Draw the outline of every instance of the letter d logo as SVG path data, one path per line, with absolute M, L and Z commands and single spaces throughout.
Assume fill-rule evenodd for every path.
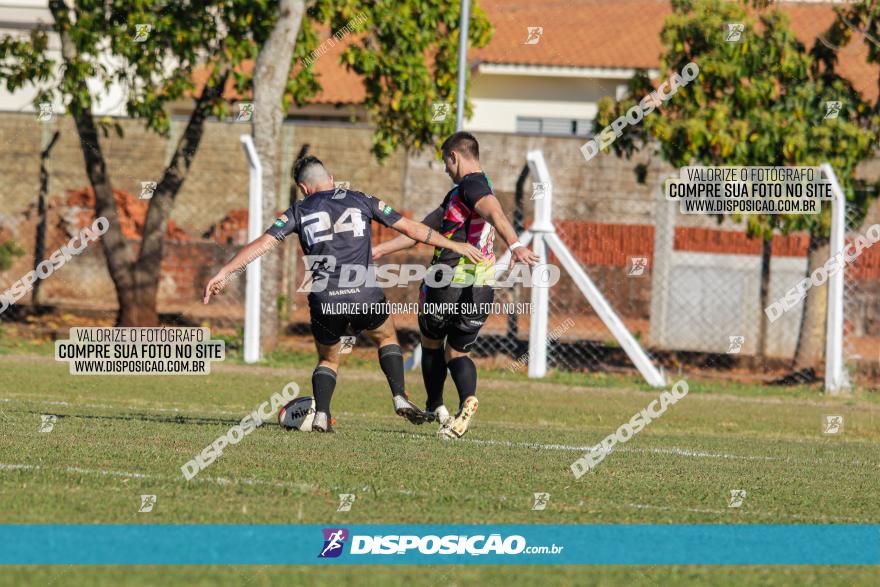
M 589 161 L 598 153 L 599 147 L 597 141 L 592 139 L 585 143 L 580 149 L 587 162 Z

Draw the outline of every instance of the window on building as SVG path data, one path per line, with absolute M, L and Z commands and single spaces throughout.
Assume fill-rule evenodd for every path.
M 516 129 L 518 133 L 535 134 L 559 136 L 588 136 L 592 131 L 592 121 L 585 119 L 553 118 L 523 117 L 517 117 Z

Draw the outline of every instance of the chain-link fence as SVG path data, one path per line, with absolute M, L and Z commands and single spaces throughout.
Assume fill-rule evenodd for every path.
M 656 181 L 653 224 L 608 224 L 568 218 L 554 220 L 555 231 L 634 337 L 654 361 L 668 369 L 699 368 L 714 376 L 794 383 L 819 381 L 824 367 L 827 285 L 812 288 L 810 295 L 817 299 L 819 320 L 805 325 L 805 301 L 784 305 L 777 303 L 807 275 L 810 240 L 808 233 L 776 234 L 770 242 L 748 236 L 744 223 L 733 223 L 729 218 L 720 223 L 713 217 L 680 214 L 678 205 L 663 198 L 660 179 Z M 559 283 L 551 289 L 548 325 L 548 366 L 568 370 L 600 370 L 633 369 L 632 362 L 564 269 Z M 880 347 L 876 286 L 880 270 L 880 252 L 868 248 L 845 272 L 845 359 L 852 375 L 865 385 L 877 380 L 875 363 Z M 487 324 L 477 349 L 482 355 L 503 357 L 510 369 L 526 371 L 528 362 L 529 316 L 498 316 Z M 496 300 L 529 301 L 531 289 L 519 287 L 496 292 Z M 871 220 L 849 209 L 847 243 Z M 804 369 L 794 359 L 804 359 L 811 367 Z M 552 251 L 548 255 L 549 263 L 559 264 Z
M 684 215 L 662 195 L 661 182 L 670 171 L 654 168 L 648 175 L 642 222 L 598 220 L 579 204 L 577 188 L 555 194 L 554 230 L 627 328 L 655 362 L 669 370 L 697 366 L 718 375 L 770 379 L 790 374 L 797 349 L 817 336 L 801 329 L 805 305 L 801 302 L 769 320 L 762 304 L 762 282 L 767 286 L 765 298 L 771 305 L 806 276 L 809 238 L 806 234 L 775 235 L 770 248 L 769 280 L 762 280 L 762 240 L 748 237 L 743 225 L 706 216 Z M 222 297 L 206 307 L 200 302 L 207 279 L 247 241 L 247 163 L 238 138 L 247 125 L 210 123 L 198 156 L 175 203 L 167 230 L 159 288 L 159 310 L 165 320 L 239 328 L 243 321 L 244 275 L 232 281 Z M 12 170 L 18 186 L 33 186 L 29 194 L 17 194 L 3 214 L 4 235 L 24 245 L 29 254 L 16 259 L 0 282 L 3 289 L 34 267 L 34 259 L 47 257 L 93 220 L 94 201 L 83 168 L 82 153 L 71 120 L 59 116 L 49 127 L 33 117 L 18 115 L 1 120 L 18 139 L 11 155 L 34 164 Z M 565 269 L 550 291 L 547 326 L 548 368 L 593 371 L 634 370 L 631 361 Z M 136 251 L 149 204 L 149 189 L 158 181 L 184 122 L 177 120 L 171 136 L 163 139 L 143 130 L 135 121 L 122 121 L 126 136 L 102 138 L 116 195 L 121 227 Z M 348 179 L 352 188 L 370 192 L 371 184 L 404 186 L 380 192 L 396 207 L 405 199 L 405 182 L 386 182 L 388 173 L 398 178 L 415 172 L 402 156 L 380 170 L 369 157 L 369 131 L 354 133 L 345 127 L 289 125 L 284 130 L 277 207 L 281 211 L 296 197 L 288 172 L 292 163 L 306 152 L 331 152 L 328 145 L 342 139 L 360 141 L 349 150 L 364 154 L 365 161 L 339 164 L 338 176 Z M 854 382 L 872 386 L 878 380 L 880 249 L 868 248 L 845 269 L 845 359 Z M 532 289 L 520 285 L 495 291 L 495 300 L 502 311 L 489 317 L 474 351 L 484 365 L 526 372 L 532 315 L 522 309 L 531 301 Z M 91 246 L 69 267 L 39 284 L 36 303 L 76 311 L 114 311 L 116 294 L 100 247 Z M 282 332 L 303 337 L 303 348 L 310 350 L 306 296 L 298 291 L 303 276 L 298 245 L 292 239 L 268 254 L 279 255 L 283 273 L 278 300 Z M 534 178 L 524 169 L 516 183 L 516 194 L 505 207 L 519 232 L 530 226 Z M 848 241 L 880 219 L 852 207 L 847 209 Z M 415 313 L 395 317 L 404 344 L 413 347 L 419 338 Z M 391 263 L 429 263 L 430 251 L 424 247 L 386 259 Z M 391 302 L 417 302 L 417 284 L 385 291 Z M 557 139 L 542 140 L 552 171 L 563 167 L 551 157 L 571 147 Z M 566 169 L 568 183 L 581 186 L 585 177 Z M 394 236 L 389 229 L 375 229 L 377 242 Z M 817 344 L 824 352 L 824 319 Z M 549 263 L 560 265 L 553 252 L 548 251 Z M 61 134 L 46 154 L 55 130 Z M 375 177 L 360 170 L 376 167 Z M 819 376 L 824 362 L 815 361 Z
M 863 387 L 876 387 L 880 381 L 880 367 L 877 362 L 880 357 L 880 290 L 880 252 L 874 246 L 863 250 L 853 263 L 846 265 L 844 276 L 844 359 L 849 380 L 852 384 Z M 852 242 L 871 226 L 880 222 L 876 209 L 870 207 L 866 214 L 854 206 L 848 206 L 846 215 L 847 243 Z M 875 189 L 863 186 L 858 186 L 855 201 L 870 201 L 877 196 Z

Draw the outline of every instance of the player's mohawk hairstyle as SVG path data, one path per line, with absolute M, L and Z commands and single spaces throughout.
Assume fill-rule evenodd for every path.
M 295 184 L 303 183 L 310 184 L 312 177 L 319 174 L 314 173 L 320 171 L 320 175 L 325 176 L 326 170 L 321 160 L 314 156 L 309 155 L 301 158 L 295 163 L 293 172 Z
M 479 147 L 477 139 L 470 133 L 461 131 L 455 133 L 446 139 L 441 147 L 441 151 L 444 156 L 448 155 L 452 151 L 458 152 L 468 158 L 472 159 L 479 160 Z

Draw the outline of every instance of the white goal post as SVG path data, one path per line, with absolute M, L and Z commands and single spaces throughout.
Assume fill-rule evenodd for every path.
M 258 361 L 260 356 L 260 326 L 261 270 L 261 260 L 259 257 L 247 265 L 246 272 L 245 318 L 244 325 L 244 363 L 254 363 Z M 251 135 L 243 134 L 239 137 L 247 158 L 249 169 L 248 242 L 252 242 L 261 236 L 262 230 L 262 169 L 260 160 Z
M 826 336 L 825 391 L 832 395 L 837 395 L 849 389 L 850 385 L 844 368 L 843 353 L 844 311 L 844 278 L 845 268 L 830 274 L 828 278 Z M 823 163 L 819 168 L 830 182 L 833 196 L 830 240 L 829 245 L 829 257 L 835 253 L 844 251 L 846 227 L 846 198 L 830 163 Z
M 531 173 L 538 181 L 551 188 L 543 190 L 543 197 L 535 199 L 534 223 L 519 238 L 524 245 L 531 243 L 533 251 L 540 259 L 541 264 L 547 264 L 547 247 L 554 253 L 592 307 L 648 383 L 655 387 L 663 387 L 666 383 L 664 375 L 652 362 L 645 351 L 631 334 L 608 302 L 555 231 L 552 220 L 552 180 L 541 150 L 532 150 L 527 153 L 527 160 Z M 529 377 L 540 378 L 546 376 L 547 364 L 547 338 L 549 314 L 549 301 L 550 287 L 533 287 L 531 291 L 532 311 L 529 338 Z M 498 261 L 499 266 L 505 266 L 511 260 L 508 250 Z
M 552 179 L 541 150 L 533 150 L 526 153 L 530 172 L 537 180 L 550 188 L 543 191 L 543 197 L 535 199 L 534 223 L 518 237 L 523 246 L 530 245 L 542 264 L 547 264 L 547 247 L 554 253 L 575 284 L 647 382 L 656 388 L 666 385 L 664 374 L 654 364 L 557 234 L 552 221 Z M 850 388 L 843 357 L 844 321 L 844 269 L 829 275 L 826 330 L 825 367 L 825 390 L 834 396 Z M 531 292 L 532 310 L 529 335 L 529 378 L 543 378 L 547 371 L 547 355 L 550 287 L 532 287 Z M 256 363 L 260 356 L 260 319 L 261 263 L 259 258 L 247 265 L 244 334 L 244 362 Z M 248 242 L 258 239 L 262 231 L 262 181 L 261 163 L 251 135 L 243 134 L 240 138 L 249 165 Z M 830 164 L 824 163 L 819 167 L 831 185 L 833 196 L 829 253 L 844 250 L 846 230 L 846 197 Z M 417 345 L 406 363 L 406 370 L 414 370 L 421 364 L 421 345 Z M 506 266 L 511 259 L 508 251 L 496 261 L 500 267 Z
M 551 187 L 541 199 L 535 199 L 534 223 L 518 237 L 523 246 L 532 245 L 532 250 L 540 259 L 541 264 L 547 264 L 547 247 L 553 252 L 606 326 L 648 383 L 655 387 L 663 387 L 666 383 L 664 375 L 651 361 L 647 354 L 628 330 L 605 298 L 560 238 L 556 235 L 552 220 L 552 180 L 541 150 L 532 150 L 527 153 L 527 160 L 531 174 L 539 181 Z M 547 358 L 550 287 L 532 287 L 531 292 L 532 311 L 530 319 L 528 376 L 532 378 L 543 378 L 547 371 Z M 421 355 L 421 346 L 417 345 L 412 356 L 407 361 L 406 368 L 411 371 L 419 366 Z M 510 252 L 506 251 L 496 262 L 498 267 L 505 267 L 510 261 Z

